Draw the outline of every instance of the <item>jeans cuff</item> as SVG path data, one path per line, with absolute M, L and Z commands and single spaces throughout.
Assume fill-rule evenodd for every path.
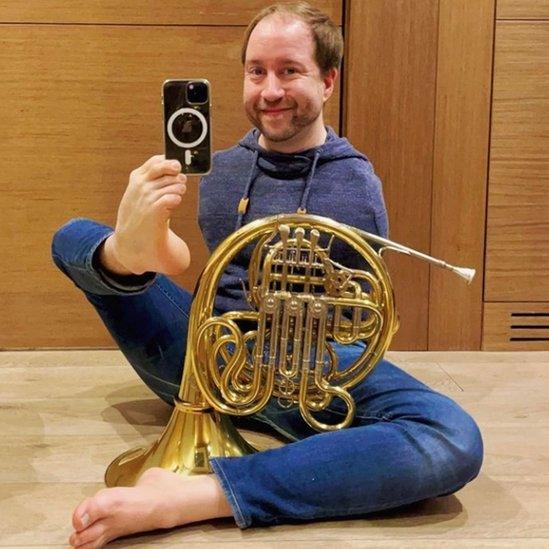
M 227 461 L 231 459 L 239 459 L 237 458 L 210 458 L 210 464 L 221 486 L 232 509 L 234 518 L 236 523 L 239 528 L 244 529 L 252 525 L 250 517 L 244 514 L 241 503 L 239 503 L 238 498 L 228 477 L 227 472 L 223 465 Z
M 102 283 L 110 289 L 122 294 L 138 294 L 144 292 L 149 286 L 153 284 L 157 277 L 157 273 L 147 272 L 141 275 L 117 275 L 106 271 L 99 263 L 99 255 L 98 251 L 100 247 L 115 231 L 112 231 L 93 246 L 86 260 L 86 264 L 90 270 L 97 274 Z
M 156 280 L 156 274 L 137 275 L 129 277 L 127 281 L 121 277 L 108 273 L 98 267 L 97 253 L 99 248 L 114 231 L 111 227 L 85 218 L 76 218 L 68 222 L 57 230 L 52 241 L 52 257 L 55 264 L 81 289 L 86 293 L 105 295 L 132 295 L 142 293 Z
M 102 280 L 110 289 L 117 290 L 124 293 L 141 293 L 154 283 L 157 277 L 157 273 L 151 272 L 147 272 L 140 275 L 117 275 L 108 272 L 99 264 L 97 251 L 98 247 L 95 250 L 92 254 L 92 267 L 99 275 Z

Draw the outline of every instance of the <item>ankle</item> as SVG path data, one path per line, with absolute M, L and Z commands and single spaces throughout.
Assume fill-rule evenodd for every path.
M 208 479 L 212 486 L 212 489 L 216 503 L 216 518 L 229 517 L 234 517 L 233 512 L 225 493 L 218 478 L 215 474 L 210 474 L 212 475 L 207 475 Z
M 117 275 L 126 276 L 139 274 L 143 273 L 135 273 L 127 268 L 125 265 L 120 262 L 117 256 L 115 237 L 114 232 L 105 240 L 99 249 L 99 253 L 98 257 L 101 267 L 107 271 Z
M 221 486 L 217 478 L 213 473 L 206 475 L 202 475 L 192 476 L 188 478 L 189 485 L 188 494 L 190 500 L 187 508 L 188 518 L 188 522 L 202 521 L 216 518 L 229 517 L 233 516 L 232 510 Z

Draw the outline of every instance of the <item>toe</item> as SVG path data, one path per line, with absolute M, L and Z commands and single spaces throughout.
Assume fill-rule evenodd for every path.
M 89 509 L 91 508 L 92 504 L 92 498 L 88 498 L 77 506 L 73 513 L 72 518 L 72 525 L 76 532 L 81 531 L 87 527 L 90 523 Z
M 83 531 L 98 520 L 106 516 L 108 510 L 104 508 L 105 506 L 100 503 L 101 498 L 100 496 L 101 492 L 98 492 L 94 497 L 88 498 L 78 505 L 73 513 L 72 522 L 74 528 L 77 533 Z
M 71 544 L 73 547 L 81 549 L 94 547 L 102 547 L 108 540 L 108 532 L 109 526 L 106 520 L 98 520 L 88 528 L 81 532 L 76 533 L 71 536 Z

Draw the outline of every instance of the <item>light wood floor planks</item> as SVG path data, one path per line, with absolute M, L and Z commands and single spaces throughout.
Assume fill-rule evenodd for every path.
M 549 547 L 549 353 L 392 352 L 388 357 L 416 377 L 458 401 L 477 419 L 484 436 L 486 455 L 480 478 L 455 495 L 415 505 L 405 511 L 387 513 L 360 520 L 336 521 L 240 531 L 231 519 L 127 538 L 111 544 L 120 547 L 153 546 L 196 548 L 225 547 L 295 549 L 301 547 L 332 548 L 493 547 Z M 72 509 L 80 500 L 103 487 L 102 480 L 106 465 L 118 454 L 138 444 L 154 440 L 170 416 L 170 410 L 142 385 L 119 351 L 67 351 L 0 352 L 0 547 L 67 547 Z M 267 436 L 246 432 L 257 446 L 265 448 L 274 442 Z

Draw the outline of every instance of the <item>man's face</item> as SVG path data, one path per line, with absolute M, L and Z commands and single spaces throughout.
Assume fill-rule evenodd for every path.
M 333 91 L 333 82 L 337 73 L 335 69 L 327 76 L 323 77 L 314 58 L 315 46 L 310 30 L 302 20 L 278 16 L 269 16 L 259 22 L 251 33 L 246 52 L 243 98 L 246 113 L 252 124 L 258 128 L 267 140 L 278 143 L 286 141 L 305 133 L 319 121 L 323 124 L 322 113 L 323 105 Z

